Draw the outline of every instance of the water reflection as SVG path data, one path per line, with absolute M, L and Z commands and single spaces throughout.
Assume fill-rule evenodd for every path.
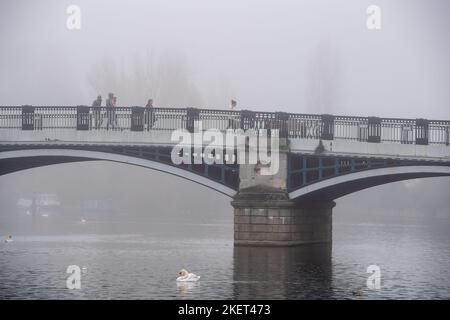
M 198 291 L 200 286 L 200 282 L 177 282 L 177 288 L 179 293 L 182 294 L 187 294 L 191 293 L 195 291 Z
M 320 298 L 325 299 L 331 298 L 332 293 L 331 286 L 332 278 L 331 245 L 318 244 L 293 247 L 234 247 L 234 270 L 233 274 L 234 282 L 233 294 L 235 299 L 316 299 Z

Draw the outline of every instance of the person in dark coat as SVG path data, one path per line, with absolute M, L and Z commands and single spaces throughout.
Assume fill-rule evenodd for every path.
M 98 95 L 96 99 L 96 100 L 93 101 L 92 106 L 94 118 L 95 128 L 98 129 L 100 128 L 102 123 L 101 112 L 101 107 L 102 99 L 101 95 Z
M 116 100 L 113 93 L 109 93 L 106 102 L 107 116 L 108 120 L 107 127 L 108 130 L 110 126 L 113 130 L 115 128 L 117 123 L 116 119 L 115 108 L 115 102 Z
M 152 129 L 154 124 L 156 120 L 156 118 L 154 114 L 153 105 L 153 99 L 148 99 L 148 101 L 145 107 L 145 113 L 144 117 L 145 123 L 147 130 L 148 130 Z
M 102 98 L 101 95 L 98 95 L 96 99 L 93 101 L 92 106 L 93 107 L 101 107 Z

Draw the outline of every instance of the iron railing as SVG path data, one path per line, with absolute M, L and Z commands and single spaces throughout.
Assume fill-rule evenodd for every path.
M 232 110 L 201 109 L 191 108 L 167 108 L 117 107 L 113 108 L 78 106 L 30 106 L 0 106 L 0 129 L 36 130 L 59 129 L 90 130 L 125 130 L 138 131 L 187 129 L 192 132 L 196 121 L 200 121 L 203 130 L 212 129 L 224 130 L 229 129 L 266 129 L 270 130 L 278 129 L 281 137 L 332 140 L 345 140 L 378 143 L 382 142 L 425 145 L 431 144 L 450 145 L 450 121 L 444 120 L 410 119 L 365 117 L 287 113 L 281 112 L 264 112 L 245 110 L 238 111 Z

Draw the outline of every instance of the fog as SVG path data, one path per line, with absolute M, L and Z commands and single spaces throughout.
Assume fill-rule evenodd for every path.
M 73 0 L 69 1 L 43 0 L 38 1 L 2 0 L 0 4 L 0 105 L 89 105 L 98 94 L 116 93 L 119 106 L 144 105 L 148 98 L 153 98 L 155 106 L 227 108 L 230 99 L 238 100 L 238 109 L 409 118 L 450 119 L 450 102 L 449 19 L 450 2 L 443 0 L 369 0 L 313 0 L 303 1 L 243 0 L 213 1 L 201 0 L 101 1 Z M 232 210 L 228 198 L 213 191 L 178 178 L 141 168 L 104 162 L 81 163 L 58 165 L 28 170 L 0 177 L 0 233 L 10 228 L 18 199 L 31 197 L 32 193 L 55 193 L 75 209 L 86 198 L 110 198 L 116 209 L 138 219 L 148 218 L 154 221 L 177 221 L 185 213 L 186 220 L 199 222 L 232 221 Z M 414 215 L 448 216 L 450 178 L 435 178 L 389 184 L 356 193 L 339 199 L 335 212 L 336 219 L 367 219 Z M 380 6 L 382 14 L 382 30 L 367 30 L 366 25 L 366 8 L 373 3 Z M 68 30 L 66 8 L 73 3 L 81 8 L 81 30 Z

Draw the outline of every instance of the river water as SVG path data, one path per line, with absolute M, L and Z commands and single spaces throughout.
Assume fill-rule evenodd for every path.
M 14 243 L 0 243 L 0 299 L 384 299 L 450 299 L 450 279 L 447 274 L 450 267 L 450 234 L 448 221 L 432 226 L 419 223 L 401 224 L 333 223 L 333 246 L 314 245 L 290 248 L 253 248 L 233 246 L 233 227 L 231 223 L 215 224 L 186 224 L 172 229 L 165 225 L 153 227 L 151 232 L 136 232 L 118 233 L 96 232 L 95 222 L 87 221 L 84 232 L 61 235 L 19 235 L 14 237 Z M 68 289 L 66 283 L 67 275 L 66 270 L 69 265 L 78 265 L 81 270 L 81 289 Z M 369 275 L 366 268 L 371 265 L 377 265 L 380 269 L 381 288 L 369 289 L 366 284 Z M 201 281 L 194 283 L 177 283 L 175 279 L 180 268 L 185 268 L 201 276 Z

